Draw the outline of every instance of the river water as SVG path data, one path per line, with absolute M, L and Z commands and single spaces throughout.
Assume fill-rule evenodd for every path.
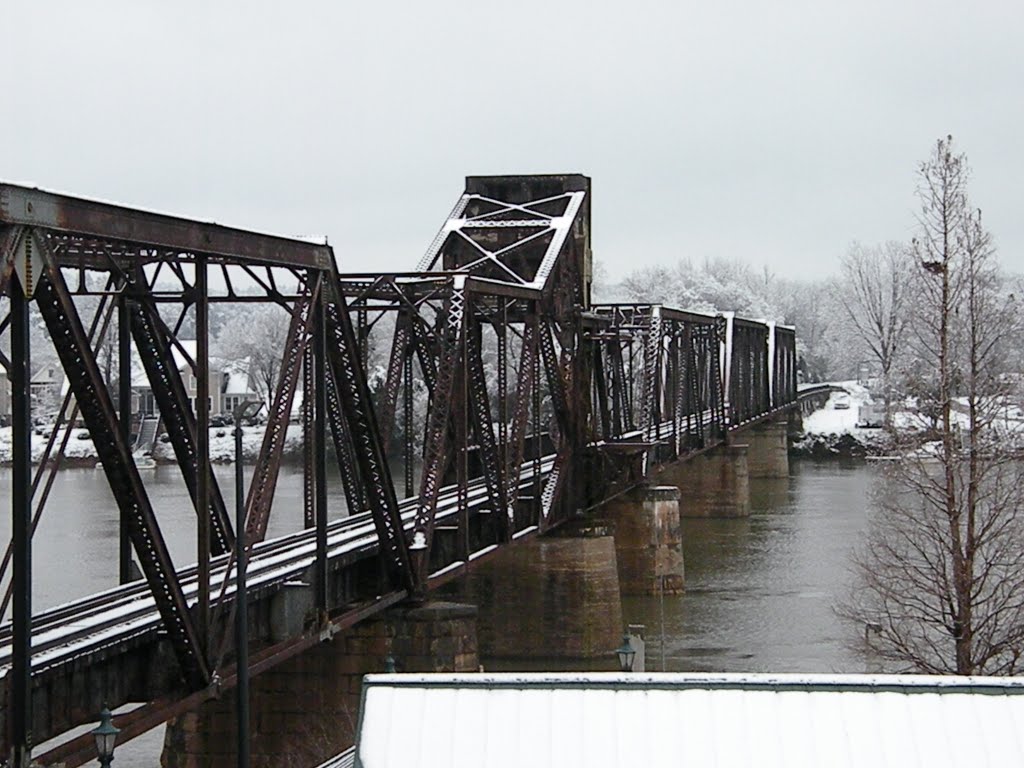
M 682 521 L 687 589 L 682 596 L 623 599 L 624 620 L 646 625 L 648 670 L 743 672 L 865 672 L 863 658 L 857 653 L 856 634 L 833 614 L 833 607 L 849 588 L 849 556 L 867 522 L 867 495 L 875 474 L 871 466 L 793 460 L 788 480 L 751 480 L 752 515 L 747 519 Z M 38 611 L 115 585 L 117 517 L 104 473 L 99 469 L 67 469 L 59 472 L 37 535 L 34 557 L 34 609 Z M 146 471 L 145 481 L 176 565 L 195 561 L 195 522 L 188 495 L 176 467 L 164 466 Z M 299 468 L 282 467 L 269 536 L 301 528 L 302 475 Z M 121 768 L 157 766 L 161 734 L 153 732 L 118 749 L 117 764 Z M 338 476 L 330 478 L 330 505 L 335 516 L 344 516 L 344 496 Z M 233 467 L 215 468 L 228 507 L 233 506 Z M 10 470 L 0 470 L 0 495 L 10 499 Z M 0 532 L 3 542 L 9 538 L 9 515 L 1 515 Z
M 867 498 L 875 471 L 869 464 L 845 465 L 793 460 L 788 480 L 751 480 L 751 517 L 743 519 L 682 520 L 686 582 L 686 593 L 677 597 L 624 599 L 624 620 L 646 625 L 648 671 L 662 670 L 662 620 L 664 624 L 664 668 L 670 671 L 728 672 L 866 672 L 855 631 L 836 617 L 832 608 L 844 598 L 850 587 L 850 555 L 868 521 Z

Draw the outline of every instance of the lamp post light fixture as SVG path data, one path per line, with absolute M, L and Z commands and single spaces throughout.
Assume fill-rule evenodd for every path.
M 90 732 L 94 736 L 100 765 L 105 768 L 109 768 L 114 758 L 113 756 L 116 739 L 121 730 L 113 725 L 111 712 L 105 705 L 100 714 L 100 725 Z
M 634 661 L 636 654 L 636 650 L 631 646 L 629 635 L 624 635 L 622 645 L 615 650 L 619 663 L 621 671 L 626 672 L 632 672 Z

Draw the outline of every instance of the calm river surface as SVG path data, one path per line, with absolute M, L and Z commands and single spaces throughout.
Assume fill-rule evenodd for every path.
M 665 598 L 663 611 L 657 597 L 623 600 L 624 620 L 647 625 L 647 671 L 661 670 L 661 619 L 664 615 L 665 668 L 670 671 L 728 672 L 865 672 L 863 660 L 849 643 L 851 630 L 834 616 L 833 605 L 844 596 L 849 584 L 849 556 L 867 522 L 867 497 L 875 471 L 870 465 L 842 466 L 833 462 L 792 461 L 788 480 L 751 480 L 751 518 L 732 520 L 682 520 L 687 591 L 682 596 Z
M 847 589 L 849 555 L 867 521 L 866 499 L 875 472 L 871 466 L 793 461 L 788 480 L 751 482 L 752 516 L 742 520 L 683 520 L 687 592 L 680 597 L 624 599 L 624 620 L 647 625 L 647 670 L 661 670 L 661 626 L 664 621 L 665 668 L 674 671 L 864 672 L 864 662 L 849 644 L 849 630 L 833 614 L 832 607 Z M 34 601 L 36 611 L 115 585 L 117 517 L 103 471 L 98 469 L 69 469 L 59 472 L 37 535 L 34 556 Z M 175 466 L 150 469 L 144 478 L 176 565 L 195 561 L 194 517 L 186 489 Z M 275 502 L 270 536 L 301 528 L 302 477 L 299 468 L 283 467 Z M 154 732 L 117 749 L 117 765 L 121 768 L 157 766 L 161 736 Z M 341 480 L 335 476 L 330 482 L 330 503 L 337 516 L 345 515 Z M 224 497 L 233 506 L 233 467 L 216 468 Z M 0 496 L 10 498 L 10 470 L 0 470 Z M 9 540 L 9 514 L 0 515 L 0 537 Z

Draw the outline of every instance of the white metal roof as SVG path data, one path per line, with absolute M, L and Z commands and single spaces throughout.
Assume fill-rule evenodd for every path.
M 829 767 L 986 766 L 1024 765 L 1024 679 L 892 676 L 608 674 L 375 675 L 365 678 L 356 764 L 365 768 L 477 768 L 481 766 L 547 768 L 661 768 L 687 766 Z
M 350 768 L 354 765 L 355 753 L 355 747 L 352 747 L 316 767 L 319 768 Z

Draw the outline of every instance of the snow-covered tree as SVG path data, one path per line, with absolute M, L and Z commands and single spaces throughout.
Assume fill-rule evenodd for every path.
M 843 323 L 840 328 L 859 350 L 863 350 L 879 367 L 882 379 L 886 427 L 891 425 L 891 385 L 896 363 L 903 352 L 912 315 L 913 263 L 910 249 L 902 243 L 888 242 L 881 245 L 868 247 L 855 242 L 840 262 L 840 274 L 831 285 L 835 303 L 841 312 Z
M 237 370 L 246 372 L 253 390 L 269 405 L 276 389 L 287 338 L 290 321 L 288 313 L 278 305 L 259 303 L 245 304 L 245 310 L 237 313 L 226 320 L 217 337 L 213 346 L 215 354 Z

